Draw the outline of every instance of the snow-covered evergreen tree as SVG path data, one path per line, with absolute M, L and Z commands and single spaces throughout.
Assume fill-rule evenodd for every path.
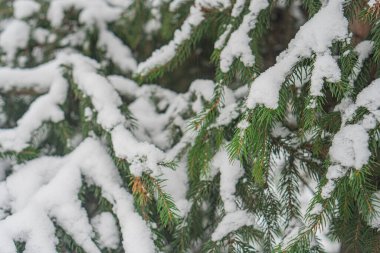
M 1 0 L 0 8 L 0 253 L 67 253 L 246 252 L 380 252 L 380 82 L 378 70 L 380 62 L 380 0 L 367 0 Z M 272 19 L 276 11 L 288 16 L 287 31 L 274 31 L 279 22 Z M 291 40 L 271 43 L 268 37 L 286 34 Z M 271 64 L 270 57 L 279 49 L 283 50 Z

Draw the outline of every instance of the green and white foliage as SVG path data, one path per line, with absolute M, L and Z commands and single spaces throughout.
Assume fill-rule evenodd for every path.
M 377 77 L 380 57 L 380 2 L 376 0 L 146 0 L 6 0 L 0 3 L 0 253 L 26 253 L 81 252 L 85 253 L 226 252 L 339 252 L 340 248 L 348 252 L 380 252 L 380 168 L 379 164 L 380 132 L 380 81 Z M 297 32 L 273 65 L 265 69 L 266 36 L 270 33 L 271 16 L 277 8 L 290 13 Z M 194 69 L 203 69 L 202 62 L 186 61 L 203 50 L 205 45 L 211 48 L 212 81 L 191 74 Z M 368 39 L 354 45 L 349 24 L 358 20 L 365 22 L 371 27 Z M 181 94 L 165 88 L 165 82 L 175 81 L 174 76 L 183 76 L 190 87 Z

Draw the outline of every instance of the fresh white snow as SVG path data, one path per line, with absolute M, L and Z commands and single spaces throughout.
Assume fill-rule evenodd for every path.
M 40 4 L 32 0 L 16 0 L 13 4 L 14 13 L 14 17 L 15 17 L 18 19 L 28 18 L 29 17 L 40 10 Z
M 7 25 L 5 29 L 0 35 L 0 47 L 5 51 L 6 55 L 5 62 L 11 63 L 14 59 L 18 50 L 26 47 L 29 40 L 30 26 L 26 22 L 19 20 L 13 20 Z
M 93 225 L 95 233 L 99 236 L 99 243 L 103 248 L 116 249 L 118 249 L 117 248 L 119 244 L 119 234 L 117 224 L 115 219 L 112 214 L 113 213 L 106 212 L 102 212 L 91 219 L 91 224 Z
M 106 140 L 77 134 L 68 142 L 72 152 L 62 157 L 43 156 L 18 165 L 12 160 L 0 161 L 0 253 L 16 253 L 15 240 L 26 241 L 25 253 L 54 253 L 57 242 L 54 223 L 61 227 L 87 252 L 100 253 L 103 248 L 115 249 L 121 244 L 127 253 L 156 253 L 150 225 L 135 210 L 133 197 L 125 187 L 109 153 L 111 150 L 117 158 L 128 162 L 131 175 L 139 178 L 144 172 L 164 180 L 163 188 L 173 199 L 181 217 L 186 218 L 192 205 L 188 198 L 187 149 L 195 142 L 196 132 L 190 129 L 186 113 L 199 114 L 213 97 L 216 84 L 211 80 L 195 79 L 186 93 L 178 94 L 155 85 L 140 85 L 125 76 L 144 75 L 170 62 L 176 55 L 178 48 L 191 38 L 195 29 L 205 21 L 208 10 L 219 11 L 231 10 L 231 20 L 235 21 L 242 16 L 242 22 L 236 27 L 228 23 L 213 47 L 220 50 L 220 71 L 227 73 L 234 61 L 239 60 L 250 69 L 256 62 L 252 52 L 250 32 L 256 28 L 258 16 L 270 6 L 267 0 L 193 0 L 147 0 L 152 17 L 144 26 L 143 32 L 153 34 L 161 27 L 161 7 L 168 3 L 170 11 L 174 12 L 189 2 L 193 2 L 189 15 L 167 44 L 156 50 L 145 61 L 138 63 L 129 47 L 107 27 L 111 23 L 124 16 L 134 2 L 130 0 L 50 0 L 46 20 L 55 29 L 49 30 L 37 26 L 32 17 L 41 11 L 41 5 L 34 0 L 16 0 L 12 3 L 14 16 L 0 25 L 0 50 L 3 54 L 2 60 L 8 67 L 0 67 L 0 92 L 26 91 L 39 94 L 13 128 L 0 129 L 0 151 L 21 151 L 30 146 L 38 132 L 49 122 L 57 123 L 65 119 L 61 106 L 65 103 L 69 84 L 64 76 L 64 65 L 70 68 L 73 80 L 80 93 L 92 103 L 83 110 L 86 121 L 93 120 L 109 135 L 111 144 L 106 147 Z M 285 78 L 301 59 L 315 57 L 309 78 L 295 82 L 298 90 L 310 79 L 310 96 L 323 96 L 324 82 L 336 83 L 342 79 L 336 56 L 330 50 L 333 42 L 349 39 L 347 19 L 343 15 L 344 0 L 324 1 L 322 9 L 303 25 L 286 50 L 277 59 L 277 63 L 258 76 L 250 85 L 245 85 L 236 90 L 223 86 L 223 98 L 216 121 L 209 126 L 209 130 L 228 126 L 241 116 L 246 106 L 249 110 L 261 104 L 274 110 L 278 107 L 279 93 Z M 371 156 L 369 144 L 370 132 L 377 126 L 380 119 L 380 78 L 362 90 L 354 100 L 348 96 L 334 109 L 342 114 L 342 128 L 332 137 L 332 144 L 328 153 L 331 164 L 326 173 L 327 183 L 322 188 L 322 198 L 328 199 L 334 190 L 336 181 L 345 176 L 350 169 L 360 170 L 367 165 Z M 208 180 L 220 172 L 221 221 L 214 231 L 210 231 L 212 241 L 217 241 L 244 226 L 258 226 L 259 218 L 241 207 L 240 199 L 236 195 L 236 185 L 245 173 L 239 160 L 230 160 L 225 143 L 211 161 L 209 175 L 202 180 Z M 90 218 L 77 196 L 83 183 L 99 186 L 103 197 L 112 204 L 112 212 L 101 212 Z M 75 48 L 82 45 L 87 46 L 86 35 L 92 28 L 98 31 L 97 49 L 105 52 L 105 61 L 99 62 L 77 53 Z M 356 46 L 357 62 L 349 78 L 352 88 L 365 62 L 373 51 L 373 41 L 363 41 Z M 73 26 L 73 32 L 58 40 L 54 30 L 64 27 L 64 14 L 71 8 L 78 9 L 80 26 Z M 33 68 L 20 68 L 26 61 L 23 50 L 27 48 L 30 41 L 38 42 L 32 53 L 41 64 Z M 278 122 L 272 127 L 271 137 L 283 139 L 292 137 L 288 128 Z M 302 182 L 300 186 L 302 216 L 313 194 Z M 49 62 L 45 62 L 43 45 L 56 42 L 63 49 L 55 52 Z M 112 62 L 124 74 L 104 76 L 100 70 L 108 62 Z M 370 113 L 354 124 L 348 123 L 360 107 L 365 107 Z M 122 110 L 124 99 L 129 100 L 128 109 L 136 120 L 135 128 Z M 251 125 L 244 116 L 236 127 L 242 131 Z M 161 165 L 167 161 L 176 161 L 178 166 L 174 171 Z M 318 202 L 309 214 L 320 214 L 323 210 L 323 206 Z M 296 235 L 303 224 L 295 222 L 289 237 Z M 374 217 L 368 223 L 375 228 L 380 228 L 379 217 Z M 180 139 L 173 144 L 173 129 L 181 132 Z M 284 161 L 277 161 L 275 174 L 281 172 Z M 323 245 L 330 243 L 322 232 Z M 316 182 L 310 179 L 313 189 L 317 191 Z M 293 5 L 294 16 L 301 20 Z M 373 6 L 376 1 L 370 0 L 367 5 Z M 246 105 L 239 106 L 246 97 Z M 296 149 L 300 143 L 291 143 Z M 8 168 L 12 174 L 6 177 Z M 297 169 L 302 166 L 296 161 Z
M 295 38 L 290 42 L 287 50 L 283 52 L 278 56 L 276 64 L 268 69 L 257 77 L 252 83 L 246 103 L 247 106 L 250 110 L 258 105 L 263 105 L 271 109 L 276 109 L 278 105 L 280 89 L 287 75 L 291 73 L 292 68 L 303 58 L 309 58 L 314 53 L 318 55 L 331 55 L 330 48 L 334 41 L 345 40 L 348 36 L 348 22 L 343 13 L 343 8 L 344 0 L 338 0 L 334 1 L 330 1 L 316 14 L 306 23 L 302 26 L 295 36 Z M 319 75 L 326 75 L 333 80 L 337 80 L 340 74 L 323 73 L 327 70 L 320 70 L 314 69 L 313 72 Z M 336 69 L 336 66 L 331 58 L 328 58 L 328 63 Z M 318 95 L 318 85 L 315 91 Z
M 342 128 L 337 132 L 333 138 L 329 153 L 333 165 L 328 168 L 327 176 L 328 182 L 322 189 L 322 198 L 328 198 L 335 187 L 334 181 L 344 176 L 348 170 L 348 168 L 354 168 L 358 170 L 367 164 L 371 155 L 369 148 L 369 131 L 375 128 L 380 120 L 380 81 L 378 78 L 365 88 L 357 95 L 356 102 L 354 103 L 350 100 L 343 101 L 343 105 L 338 105 L 338 109 L 342 112 L 343 118 Z M 359 107 L 364 107 L 371 113 L 365 116 L 362 120 L 355 124 L 346 124 L 346 122 L 352 118 Z
M 249 9 L 249 13 L 245 15 L 241 24 L 237 30 L 232 33 L 226 45 L 223 49 L 220 55 L 220 69 L 224 72 L 228 72 L 235 58 L 240 59 L 246 67 L 252 67 L 255 62 L 255 58 L 251 50 L 250 44 L 251 40 L 249 36 L 249 32 L 255 28 L 257 21 L 258 16 L 262 10 L 265 10 L 269 5 L 268 0 L 253 0 L 250 4 Z
M 118 219 L 121 227 L 124 248 L 127 252 L 136 253 L 155 253 L 151 233 L 146 223 L 134 210 L 132 196 L 123 188 L 121 179 L 109 155 L 101 143 L 95 139 L 86 139 L 70 154 L 61 158 L 55 157 L 38 159 L 25 164 L 5 181 L 0 184 L 1 196 L 8 196 L 14 200 L 11 207 L 13 211 L 11 215 L 0 221 L 0 238 L 0 244 L 4 253 L 16 253 L 12 239 L 21 239 L 26 240 L 26 252 L 40 252 L 47 253 L 55 252 L 55 246 L 57 242 L 55 238 L 55 230 L 51 219 L 55 220 L 83 249 L 89 252 L 101 252 L 91 238 L 94 238 L 94 232 L 89 222 L 86 211 L 81 207 L 81 203 L 77 197 L 78 192 L 82 184 L 81 175 L 85 178 L 87 183 L 93 184 L 101 188 L 103 196 L 113 205 L 113 211 Z M 115 239 L 107 238 L 111 234 L 104 234 L 99 238 L 111 240 L 113 244 Z M 27 176 L 30 180 L 28 185 L 24 180 Z M 106 222 L 103 217 L 99 224 Z M 32 180 L 34 176 L 38 180 Z

